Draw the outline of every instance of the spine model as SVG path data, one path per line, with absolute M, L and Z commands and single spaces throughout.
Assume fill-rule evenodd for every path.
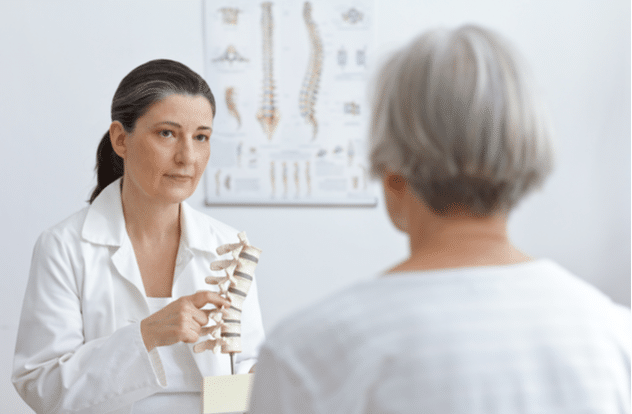
M 210 276 L 205 279 L 206 283 L 219 286 L 221 296 L 230 299 L 231 305 L 225 317 L 218 308 L 211 311 L 209 317 L 216 322 L 215 327 L 210 334 L 213 338 L 196 344 L 193 348 L 194 352 L 202 352 L 209 349 L 216 353 L 221 349 L 222 353 L 232 354 L 241 352 L 241 315 L 243 303 L 247 296 L 250 287 L 254 279 L 254 271 L 257 265 L 261 250 L 249 244 L 245 231 L 238 234 L 240 242 L 236 243 L 223 245 L 217 248 L 217 254 L 222 255 L 230 252 L 233 259 L 215 261 L 211 263 L 211 270 L 225 270 L 225 276 L 221 277 Z
M 257 117 L 264 131 L 267 135 L 269 140 L 271 140 L 279 122 L 280 116 L 280 112 L 276 106 L 275 101 L 275 88 L 273 74 L 273 31 L 274 27 L 272 13 L 272 2 L 264 2 L 262 5 L 262 16 L 263 58 L 263 97 L 261 107 L 257 113 Z
M 315 106 L 323 65 L 323 50 L 322 41 L 318 33 L 318 29 L 312 18 L 312 7 L 310 2 L 304 2 L 303 15 L 310 40 L 310 55 L 308 68 L 305 75 L 299 97 L 299 106 L 301 115 L 313 128 L 313 135 L 312 139 L 315 139 L 318 131 L 318 123 L 315 116 Z

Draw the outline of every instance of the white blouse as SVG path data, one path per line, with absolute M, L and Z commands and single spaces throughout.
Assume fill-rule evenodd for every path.
M 186 344 L 180 342 L 169 346 L 157 347 L 153 350 L 159 354 L 166 377 L 166 386 L 155 394 L 134 403 L 132 414 L 138 414 L 175 413 L 175 412 L 192 413 L 200 412 L 201 406 L 201 398 L 202 378 L 189 350 Z M 169 297 L 147 297 L 147 301 L 151 314 L 162 309 L 172 302 L 173 298 Z

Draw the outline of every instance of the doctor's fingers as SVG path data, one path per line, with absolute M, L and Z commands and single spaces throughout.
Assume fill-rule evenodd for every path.
M 175 337 L 177 342 L 192 343 L 197 342 L 200 336 L 201 330 L 202 328 L 196 323 L 192 323 L 187 326 L 184 326 L 178 333 Z
M 176 325 L 186 326 L 190 323 L 193 323 L 199 326 L 203 326 L 207 324 L 209 320 L 207 313 L 203 310 L 199 309 L 186 297 L 183 297 L 172 303 L 172 316 Z
M 191 310 L 191 316 L 193 320 L 194 321 L 201 327 L 209 323 L 209 317 L 205 310 L 195 308 Z
M 191 301 L 196 308 L 201 308 L 207 304 L 212 304 L 219 308 L 223 307 L 227 308 L 231 306 L 231 302 L 227 299 L 222 297 L 218 293 L 204 290 L 201 290 L 192 295 L 187 296 Z
M 211 314 L 215 314 L 217 312 L 221 313 L 224 317 L 228 316 L 230 314 L 229 313 L 228 309 L 224 308 L 219 308 L 221 309 L 214 308 L 216 309 L 199 309 L 202 311 L 207 315 L 207 317 L 211 318 Z M 216 316 L 212 316 L 214 320 L 217 320 Z

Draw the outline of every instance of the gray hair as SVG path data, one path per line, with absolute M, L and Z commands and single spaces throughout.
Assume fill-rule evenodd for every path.
M 415 39 L 410 45 L 396 52 L 383 66 L 378 76 L 373 105 L 371 132 L 371 172 L 374 177 L 381 177 L 388 171 L 402 175 L 415 192 L 437 214 L 444 215 L 455 207 L 475 215 L 487 216 L 500 211 L 508 211 L 528 192 L 541 186 L 553 167 L 553 151 L 547 119 L 519 62 L 518 58 L 499 36 L 483 28 L 467 25 L 452 31 L 436 30 L 428 32 Z

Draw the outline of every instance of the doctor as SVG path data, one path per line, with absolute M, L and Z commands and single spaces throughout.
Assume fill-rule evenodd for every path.
M 208 310 L 228 307 L 231 303 L 219 296 L 215 286 L 205 285 L 204 278 L 211 274 L 209 264 L 219 258 L 215 250 L 219 245 L 238 242 L 236 230 L 191 208 L 184 200 L 193 194 L 208 162 L 215 109 L 214 98 L 206 82 L 197 74 L 182 64 L 168 60 L 154 60 L 137 67 L 122 80 L 113 98 L 112 122 L 97 151 L 97 185 L 90 199 L 91 204 L 42 234 L 35 245 L 29 279 L 23 305 L 15 353 L 12 380 L 19 394 L 37 413 L 145 413 L 200 412 L 202 376 L 230 374 L 229 355 L 208 353 L 194 354 L 191 346 L 207 334 Z M 242 323 L 243 351 L 236 355 L 236 373 L 248 373 L 255 365 L 258 349 L 264 337 L 256 287 L 254 283 L 243 306 Z

